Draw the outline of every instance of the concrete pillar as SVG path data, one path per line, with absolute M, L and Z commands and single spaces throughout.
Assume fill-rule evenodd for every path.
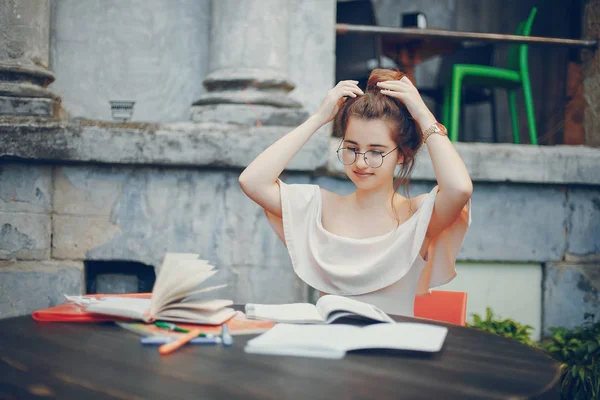
M 212 0 L 212 10 L 209 75 L 202 81 L 208 92 L 193 104 L 193 120 L 198 121 L 213 121 L 255 125 L 296 125 L 304 120 L 306 112 L 301 109 L 302 105 L 287 95 L 295 86 L 288 77 L 288 49 L 290 2 L 286 0 Z
M 58 109 L 59 101 L 58 97 L 45 88 L 56 79 L 49 69 L 50 0 L 0 0 L 0 115 L 32 116 L 51 117 L 55 115 Z
M 583 84 L 584 96 L 587 105 L 584 116 L 584 132 L 585 137 L 584 144 L 589 146 L 600 147 L 600 50 L 596 49 L 595 51 L 585 51 L 584 54 Z M 583 38 L 600 41 L 600 26 L 598 22 L 600 19 L 600 0 L 588 0 L 584 10 L 583 21 Z

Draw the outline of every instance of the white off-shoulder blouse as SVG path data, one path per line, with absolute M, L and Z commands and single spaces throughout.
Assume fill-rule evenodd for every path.
M 310 184 L 287 184 L 279 180 L 282 209 L 282 219 L 266 211 L 267 217 L 275 232 L 287 247 L 295 272 L 302 280 L 315 289 L 328 294 L 341 295 L 375 305 L 388 314 L 413 316 L 415 294 L 427 294 L 430 288 L 445 284 L 456 276 L 455 260 L 471 221 L 470 200 L 453 224 L 432 240 L 427 253 L 427 261 L 421 257 L 420 252 L 432 213 L 438 188 L 434 187 L 410 218 L 393 230 L 383 235 L 360 239 L 344 237 L 327 231 L 322 225 L 322 198 L 319 186 Z

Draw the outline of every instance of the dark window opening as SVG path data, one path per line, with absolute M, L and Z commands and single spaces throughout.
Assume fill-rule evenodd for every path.
M 99 293 L 106 294 L 142 293 L 151 292 L 156 278 L 155 272 L 153 266 L 137 262 L 113 260 L 113 261 L 84 261 L 85 275 L 85 285 L 87 294 L 95 294 Z

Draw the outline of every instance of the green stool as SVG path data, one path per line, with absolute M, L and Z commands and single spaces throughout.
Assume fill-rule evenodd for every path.
M 514 143 L 520 143 L 516 97 L 516 90 L 522 87 L 529 128 L 529 132 L 531 144 L 537 144 L 537 135 L 532 94 L 528 66 L 528 46 L 524 44 L 510 45 L 506 68 L 501 68 L 472 64 L 457 64 L 453 66 L 451 82 L 446 86 L 444 91 L 443 124 L 448 127 L 450 141 L 458 141 L 462 85 L 489 88 L 501 88 L 507 90 L 511 117 Z M 516 34 L 529 37 L 537 9 L 533 7 L 528 18 L 519 24 Z

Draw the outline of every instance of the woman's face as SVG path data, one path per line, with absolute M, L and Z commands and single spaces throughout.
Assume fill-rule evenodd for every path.
M 390 126 L 381 120 L 368 120 L 350 116 L 341 148 L 349 149 L 344 151 L 347 156 L 352 157 L 351 150 L 361 153 L 371 152 L 366 155 L 367 162 L 362 154 L 357 154 L 355 162 L 349 165 L 344 165 L 346 174 L 359 189 L 371 189 L 384 184 L 389 184 L 393 179 L 395 167 L 402 158 L 395 143 L 392 139 Z M 382 160 L 381 166 L 376 165 Z

